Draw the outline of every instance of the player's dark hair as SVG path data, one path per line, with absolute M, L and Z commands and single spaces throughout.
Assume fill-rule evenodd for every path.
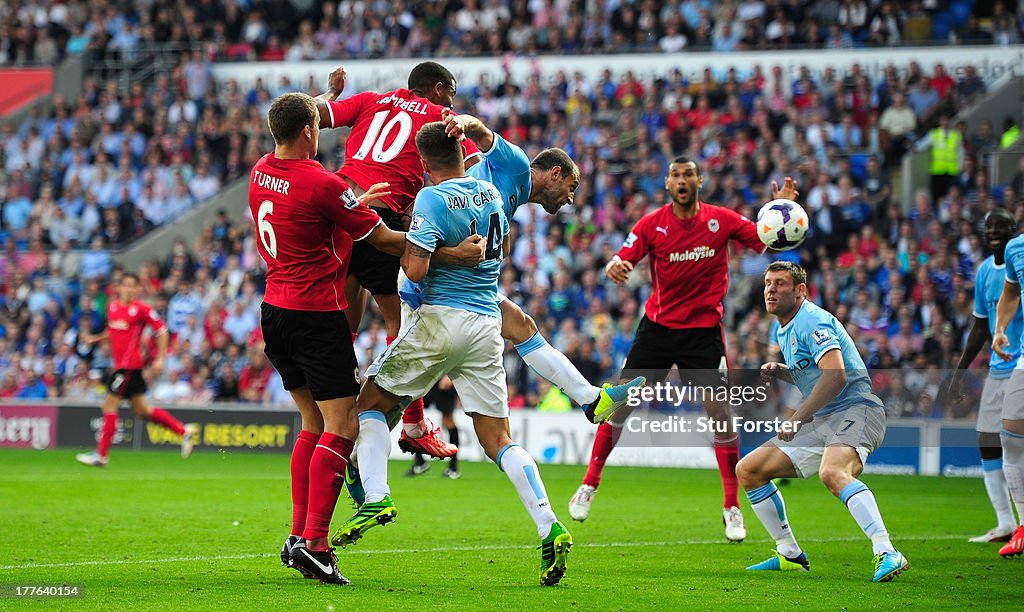
M 558 148 L 549 148 L 542 151 L 535 157 L 531 163 L 531 167 L 535 168 L 542 171 L 547 171 L 554 167 L 560 167 L 564 176 L 571 176 L 576 170 L 577 166 L 565 150 Z
M 316 120 L 316 104 L 313 98 L 307 94 L 299 92 L 291 92 L 282 95 L 273 101 L 268 113 L 268 123 L 275 142 L 280 145 L 293 142 L 300 134 L 305 126 L 312 126 Z
M 451 137 L 446 133 L 444 122 L 432 122 L 424 125 L 417 134 L 415 140 L 417 148 L 421 156 L 434 168 L 449 169 L 460 168 L 464 166 L 464 156 L 462 144 L 456 139 Z
M 677 164 L 682 164 L 691 163 L 694 165 L 696 173 L 698 177 L 702 176 L 701 168 L 697 160 L 684 156 L 679 156 L 672 160 L 670 165 Z
M 769 264 L 765 272 L 765 276 L 770 272 L 788 272 L 791 276 L 795 286 L 807 283 L 807 276 L 805 270 L 799 265 L 793 262 L 785 261 L 776 261 Z
M 431 61 L 427 61 L 419 64 L 413 68 L 408 77 L 408 89 L 414 92 L 420 93 L 424 93 L 431 89 L 439 82 L 447 86 L 455 87 L 456 83 L 455 77 L 449 70 L 439 63 Z

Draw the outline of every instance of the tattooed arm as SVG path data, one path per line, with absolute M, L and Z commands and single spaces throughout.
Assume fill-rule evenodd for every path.
M 431 252 L 417 245 L 407 241 L 405 247 L 405 251 L 401 259 L 401 264 L 408 278 L 413 282 L 418 282 L 424 278 L 428 273 L 430 264 Z

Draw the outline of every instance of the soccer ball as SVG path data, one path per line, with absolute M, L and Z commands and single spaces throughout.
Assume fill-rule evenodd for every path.
M 765 245 L 774 250 L 781 251 L 793 249 L 800 245 L 805 238 L 809 223 L 808 215 L 804 209 L 796 202 L 786 199 L 776 199 L 765 204 L 758 212 L 756 222 L 758 236 Z

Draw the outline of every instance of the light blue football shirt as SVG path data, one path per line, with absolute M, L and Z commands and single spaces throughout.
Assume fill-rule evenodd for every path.
M 786 325 L 779 328 L 777 338 L 783 358 L 796 385 L 805 399 L 809 396 L 821 376 L 821 371 L 817 364 L 824 354 L 833 349 L 840 349 L 847 377 L 846 384 L 835 399 L 818 410 L 814 416 L 822 416 L 857 406 L 883 406 L 881 400 L 873 394 L 866 367 L 854 343 L 842 325 L 832 314 L 806 299 L 795 315 Z
M 981 264 L 976 274 L 975 281 L 973 315 L 987 320 L 990 335 L 995 333 L 997 305 L 1003 290 L 1005 276 L 1004 265 L 997 267 L 991 254 Z M 996 379 L 1004 379 L 1010 376 L 1017 363 L 1020 353 L 1021 336 L 1024 331 L 1024 322 L 1019 308 L 1006 331 L 1010 343 L 1008 350 L 1013 356 L 1012 361 L 1005 361 L 993 351 L 990 356 L 989 369 L 989 376 Z
M 503 240 L 510 230 L 498 189 L 490 182 L 467 176 L 446 180 L 437 185 L 423 188 L 416 197 L 407 241 L 431 252 L 442 246 L 455 246 L 474 233 L 484 236 L 486 243 L 485 260 L 475 267 L 469 267 L 431 263 L 428 274 L 419 284 L 418 298 L 422 303 L 451 307 L 500 318 L 497 283 L 501 265 Z
M 1005 280 L 1018 286 L 1021 291 L 1022 299 L 1022 304 L 1024 304 L 1024 233 L 1013 239 L 1008 243 L 1004 252 L 1005 270 Z M 1018 349 L 1024 342 L 1024 336 L 1018 336 Z M 1015 316 L 1020 318 L 1021 314 L 1020 306 Z M 1009 328 L 1006 335 L 1010 336 Z M 1013 341 L 1011 338 L 1011 346 L 1013 346 Z
M 501 197 L 503 210 L 507 219 L 511 220 L 519 205 L 528 201 L 532 187 L 530 162 L 525 152 L 519 147 L 510 143 L 495 133 L 494 142 L 489 151 L 483 153 L 483 159 L 466 171 L 467 176 L 489 182 L 497 188 Z M 414 309 L 418 307 L 421 302 L 422 287 L 406 279 L 400 288 L 400 298 Z

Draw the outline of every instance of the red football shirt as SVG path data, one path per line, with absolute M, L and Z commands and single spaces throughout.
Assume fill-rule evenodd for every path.
M 252 169 L 249 193 L 249 206 L 256 224 L 257 247 L 268 267 L 265 302 L 281 308 L 304 311 L 323 311 L 344 310 L 347 306 L 343 288 L 353 243 L 368 236 L 381 221 L 374 211 L 360 202 L 344 180 L 336 174 L 328 172 L 316 160 L 281 160 L 270 153 L 261 158 Z
M 145 364 L 141 349 L 143 332 L 148 325 L 155 334 L 166 333 L 166 327 L 150 306 L 139 300 L 134 301 L 127 305 L 115 300 L 109 303 L 107 310 L 107 327 L 115 369 L 141 370 Z
M 411 207 L 417 193 L 424 185 L 424 173 L 414 137 L 425 124 L 441 120 L 443 107 L 417 95 L 406 89 L 400 89 L 385 93 L 364 92 L 343 100 L 327 102 L 331 127 L 351 126 L 352 130 L 346 142 L 345 163 L 338 172 L 350 182 L 366 190 L 376 183 L 390 182 L 391 195 L 381 199 L 390 207 L 400 213 L 406 213 Z M 463 142 L 467 157 L 480 151 L 468 138 Z
M 700 203 L 700 209 L 694 218 L 683 220 L 673 215 L 672 204 L 667 204 L 641 218 L 628 236 L 618 255 L 621 259 L 635 264 L 649 254 L 652 260 L 652 292 L 646 304 L 646 316 L 656 323 L 674 329 L 714 327 L 721 324 L 723 313 L 722 301 L 728 288 L 728 243 L 732 239 L 761 254 L 766 248 L 757 235 L 755 224 L 731 209 Z

